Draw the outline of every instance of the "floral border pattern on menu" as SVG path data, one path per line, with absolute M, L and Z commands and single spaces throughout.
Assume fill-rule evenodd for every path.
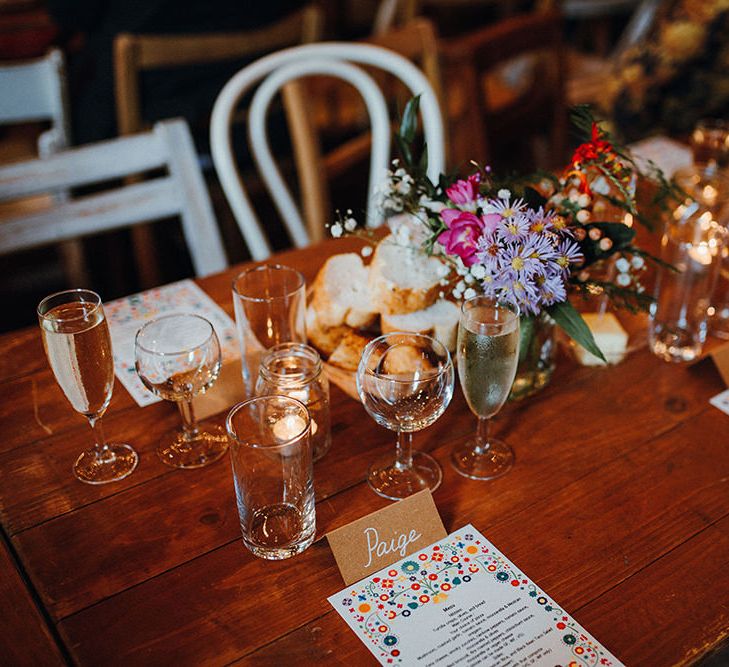
M 525 591 L 536 609 L 550 616 L 555 630 L 559 632 L 563 643 L 570 651 L 573 660 L 563 667 L 609 667 L 615 664 L 599 644 L 585 633 L 579 625 L 526 577 L 485 539 L 469 526 L 443 540 L 414 554 L 388 569 L 385 576 L 370 577 L 351 588 L 341 603 L 383 661 L 388 664 L 400 664 L 404 658 L 399 647 L 399 639 L 389 622 L 398 617 L 405 619 L 416 617 L 418 609 L 425 605 L 444 603 L 455 588 L 468 585 L 483 575 L 492 576 L 498 583 Z

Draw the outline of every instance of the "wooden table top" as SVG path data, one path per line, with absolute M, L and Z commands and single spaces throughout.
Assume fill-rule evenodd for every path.
M 161 435 L 178 424 L 177 410 L 166 402 L 139 409 L 119 382 L 104 424 L 110 440 L 130 441 L 140 454 L 139 468 L 122 482 L 95 487 L 75 481 L 70 470 L 75 457 L 90 444 L 90 429 L 61 394 L 47 365 L 38 330 L 28 329 L 0 337 L 0 511 L 4 541 L 0 560 L 1 664 L 238 664 L 275 665 L 375 663 L 325 599 L 343 586 L 324 534 L 387 504 L 363 482 L 368 464 L 381 453 L 394 450 L 394 434 L 376 425 L 359 404 L 332 388 L 333 448 L 315 467 L 317 542 L 303 554 L 282 562 L 260 561 L 242 546 L 230 468 L 226 460 L 195 472 L 172 470 L 156 459 L 155 446 Z M 504 407 L 493 429 L 514 445 L 517 464 L 507 476 L 490 482 L 470 481 L 456 474 L 447 461 L 454 440 L 476 428 L 458 389 L 449 409 L 432 427 L 415 435 L 415 447 L 430 451 L 443 466 L 444 482 L 433 496 L 448 531 L 472 523 L 628 666 L 688 664 L 720 645 L 729 634 L 729 417 L 707 403 L 724 386 L 710 362 L 690 366 L 665 364 L 644 349 L 614 368 L 584 368 L 563 357 L 550 385 L 536 397 Z M 342 240 L 276 256 L 277 261 L 299 268 L 310 281 L 325 257 L 354 242 Z M 239 267 L 198 282 L 232 316 L 229 283 Z

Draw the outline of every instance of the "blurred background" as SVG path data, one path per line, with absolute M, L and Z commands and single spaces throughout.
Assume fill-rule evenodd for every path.
M 423 70 L 435 91 L 445 120 L 447 165 L 452 171 L 466 170 L 472 160 L 505 174 L 511 170 L 560 169 L 578 140 L 569 130 L 568 107 L 590 103 L 622 140 L 633 141 L 660 134 L 685 142 L 701 117 L 726 118 L 729 105 L 729 3 L 709 0 L 325 0 L 309 3 L 293 1 L 189 0 L 0 0 L 0 95 L 10 99 L 17 91 L 2 80 L 3 69 L 53 56 L 65 90 L 63 130 L 48 146 L 43 139 L 53 122 L 16 114 L 0 121 L 0 165 L 75 146 L 148 130 L 156 121 L 182 116 L 191 128 L 198 163 L 210 195 L 229 265 L 251 258 L 219 182 L 210 155 L 210 113 L 218 93 L 236 71 L 264 55 L 287 46 L 314 41 L 362 41 L 381 45 L 405 55 Z M 107 300 L 194 275 L 192 262 L 177 219 L 146 225 L 141 230 L 109 232 L 58 245 L 1 255 L 0 296 L 5 304 L 0 329 L 6 331 L 35 323 L 35 304 L 49 292 L 77 286 L 91 287 Z M 294 153 L 289 129 L 292 116 L 305 117 L 315 139 L 320 186 L 319 232 L 341 211 L 350 209 L 361 222 L 365 211 L 369 157 L 368 116 L 361 100 L 350 86 L 321 76 L 306 79 L 302 105 L 287 106 L 277 99 L 267 121 L 272 149 L 296 197 L 307 187 Z M 263 188 L 246 146 L 245 99 L 233 135 L 239 171 L 275 250 L 291 245 L 274 206 Z M 409 97 L 395 82 L 377 75 L 395 120 Z M 0 201 L 0 221 L 14 214 Z

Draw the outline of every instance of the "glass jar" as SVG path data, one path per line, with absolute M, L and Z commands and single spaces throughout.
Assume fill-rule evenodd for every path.
M 555 321 L 547 313 L 541 313 L 536 316 L 520 316 L 520 338 L 519 359 L 515 379 L 510 393 L 509 400 L 519 400 L 533 395 L 545 388 L 550 381 L 556 365 L 555 359 L 556 353 Z
M 329 449 L 331 441 L 329 394 L 329 385 L 327 377 L 322 371 L 322 364 L 318 353 L 314 348 L 302 343 L 283 343 L 273 347 L 266 352 L 261 360 L 255 391 L 257 396 L 270 395 L 284 395 L 301 401 L 308 409 L 311 419 L 311 438 L 314 462 L 321 459 Z
M 719 221 L 719 211 L 727 192 L 725 184 L 715 173 L 701 168 L 696 168 L 688 172 L 677 174 L 676 179 L 688 196 L 673 212 L 666 224 L 661 245 L 661 259 L 675 269 L 662 268 L 657 275 L 649 332 L 650 347 L 655 354 L 667 361 L 691 361 L 700 355 L 707 334 L 710 303 L 717 281 L 728 230 Z

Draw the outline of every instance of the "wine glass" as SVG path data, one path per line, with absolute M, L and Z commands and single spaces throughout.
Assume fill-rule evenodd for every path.
M 457 360 L 460 383 L 470 409 L 478 418 L 478 427 L 475 436 L 453 450 L 451 461 L 457 472 L 469 478 L 483 480 L 499 477 L 510 470 L 514 462 L 514 455 L 510 445 L 489 435 L 490 418 L 497 414 L 508 397 L 516 372 L 519 354 L 519 316 L 515 308 L 510 305 L 482 296 L 476 296 L 463 303 L 459 322 L 457 346 Z
M 157 449 L 160 459 L 169 466 L 179 468 L 199 468 L 215 462 L 224 455 L 228 447 L 228 441 L 222 426 L 209 425 L 203 431 L 196 421 L 192 404 L 193 397 L 206 391 L 213 385 L 219 374 L 221 366 L 221 351 L 218 338 L 211 323 L 203 317 L 192 314 L 175 314 L 158 318 L 147 323 L 138 331 L 135 340 L 136 370 L 141 380 L 148 389 L 163 399 L 177 402 L 182 418 L 182 430 L 174 432 L 163 437 Z
M 396 500 L 407 497 L 423 489 L 435 490 L 441 482 L 442 471 L 438 463 L 428 454 L 412 450 L 412 432 L 421 430 L 436 421 L 445 410 L 452 398 L 454 382 L 454 369 L 448 350 L 436 340 L 424 335 L 400 332 L 393 332 L 376 338 L 365 347 L 356 374 L 357 390 L 364 407 L 377 423 L 398 433 L 395 460 L 390 456 L 369 467 L 367 482 L 374 491 L 385 498 Z
M 101 484 L 121 480 L 133 472 L 138 462 L 138 454 L 128 444 L 106 443 L 102 427 L 102 417 L 111 401 L 114 379 L 114 369 L 110 335 L 100 296 L 93 291 L 82 289 L 74 289 L 53 294 L 42 300 L 37 309 L 44 347 L 50 365 L 57 382 L 74 409 L 87 418 L 93 432 L 95 447 L 80 454 L 73 467 L 74 474 L 80 481 L 91 484 Z

